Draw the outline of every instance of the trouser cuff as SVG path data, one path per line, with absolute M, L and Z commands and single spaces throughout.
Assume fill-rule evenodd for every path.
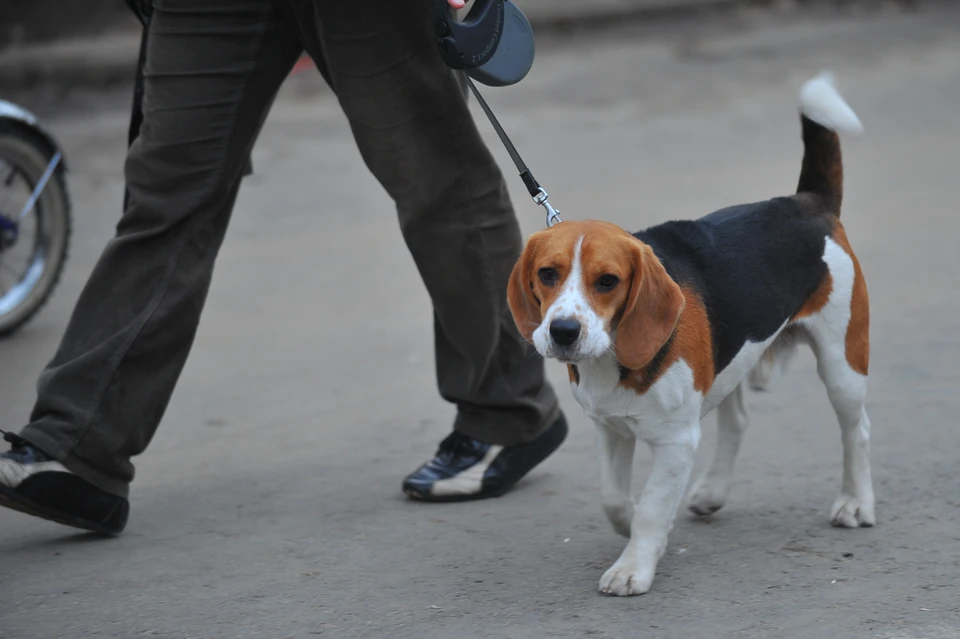
M 52 457 L 73 473 L 97 487 L 112 494 L 125 498 L 129 497 L 129 483 L 111 477 L 78 457 L 70 450 L 36 426 L 30 425 L 23 429 L 18 435 L 38 449 Z

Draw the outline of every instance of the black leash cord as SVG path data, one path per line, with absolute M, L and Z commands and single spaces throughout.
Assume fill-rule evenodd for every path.
M 481 95 L 471 79 L 465 76 L 471 90 L 513 161 L 528 192 L 537 204 L 544 206 L 547 212 L 547 226 L 550 227 L 561 221 L 559 215 L 559 211 L 553 208 L 548 201 L 548 194 L 537 181 L 530 170 L 525 164 L 511 141 L 488 105 Z

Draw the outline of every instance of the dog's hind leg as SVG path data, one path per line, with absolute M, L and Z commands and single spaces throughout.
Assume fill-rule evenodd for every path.
M 717 406 L 718 437 L 715 454 L 710 467 L 698 480 L 691 491 L 688 506 L 689 510 L 697 515 L 703 516 L 712 514 L 722 508 L 729 494 L 735 462 L 748 422 L 746 410 L 744 404 L 742 383 Z
M 827 239 L 824 257 L 834 282 L 834 290 L 827 305 L 816 315 L 800 320 L 812 338 L 819 376 L 824 383 L 841 428 L 843 451 L 843 475 L 841 491 L 831 510 L 832 523 L 843 528 L 875 525 L 874 498 L 870 462 L 870 422 L 865 409 L 869 352 L 869 306 L 866 285 L 858 263 L 849 246 L 842 228 L 838 226 L 833 239 Z
M 818 372 L 825 385 L 840 425 L 843 450 L 843 475 L 841 491 L 831 510 L 831 521 L 836 526 L 852 528 L 875 525 L 874 500 L 870 463 L 870 433 L 871 425 L 865 409 L 865 401 L 867 386 L 867 377 L 853 369 L 842 355 L 827 351 L 818 357 Z

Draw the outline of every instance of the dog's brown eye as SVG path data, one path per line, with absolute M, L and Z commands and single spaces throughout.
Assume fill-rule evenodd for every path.
M 556 269 L 552 268 L 541 268 L 538 272 L 538 276 L 540 280 L 544 285 L 552 287 L 558 282 L 558 273 Z
M 619 278 L 611 274 L 605 274 L 598 278 L 596 286 L 598 291 L 603 292 L 608 292 L 614 289 L 619 283 Z

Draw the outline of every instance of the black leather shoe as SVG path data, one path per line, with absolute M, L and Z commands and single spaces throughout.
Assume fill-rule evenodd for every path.
M 129 500 L 102 490 L 69 471 L 62 465 L 18 436 L 7 432 L 3 438 L 14 446 L 9 452 L 0 453 L 0 505 L 61 524 L 107 535 L 119 534 L 125 527 L 129 512 Z
M 461 501 L 499 496 L 506 492 L 531 470 L 557 449 L 565 439 L 568 431 L 566 420 L 562 414 L 551 427 L 532 442 L 506 447 L 488 444 L 455 432 L 442 441 L 435 457 L 405 479 L 403 483 L 403 490 L 409 497 L 420 500 L 436 502 Z

